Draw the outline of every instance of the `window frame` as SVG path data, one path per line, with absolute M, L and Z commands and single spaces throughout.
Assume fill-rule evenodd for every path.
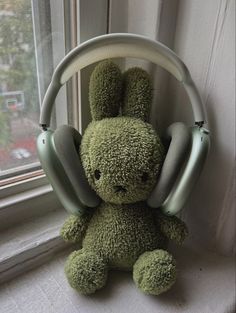
M 4 258 L 0 258 L 0 283 L 8 280 L 30 269 L 43 263 L 50 258 L 52 258 L 56 252 L 69 246 L 63 242 L 59 235 L 59 230 L 61 226 L 61 220 L 65 212 L 54 193 L 51 186 L 42 170 L 40 170 L 37 177 L 30 177 L 22 181 L 16 181 L 6 186 L 0 188 L 0 225 L 1 237 L 3 241 L 9 229 L 14 233 L 14 237 L 20 242 L 22 233 L 18 232 L 18 228 L 27 229 L 30 224 L 40 226 L 38 235 L 32 239 L 30 246 L 26 246 L 17 251 L 11 251 L 11 255 Z M 103 0 L 94 3 L 94 0 L 71 0 L 69 9 L 67 0 L 50 0 L 52 7 L 56 8 L 60 5 L 63 9 L 63 20 L 66 14 L 65 10 L 69 10 L 73 17 L 67 19 L 71 23 L 74 28 L 73 38 L 70 38 L 71 43 L 75 46 L 79 43 L 92 37 L 107 33 L 108 17 L 107 13 L 109 0 Z M 85 123 L 88 123 L 90 117 L 81 118 L 81 114 L 87 114 L 88 110 L 88 103 L 87 90 L 82 89 L 81 82 L 85 85 L 88 85 L 90 69 L 84 69 L 71 80 L 57 98 L 52 121 L 54 127 L 56 118 L 59 123 L 63 123 L 64 115 L 58 111 L 65 106 L 66 96 L 70 101 L 68 100 L 69 110 L 73 110 L 73 119 L 68 121 L 81 132 L 83 121 L 83 128 L 85 128 Z M 51 214 L 55 214 L 55 220 L 49 222 L 48 218 Z M 58 20 L 54 20 L 54 27 L 57 27 Z M 37 238 L 44 238 L 38 242 Z M 59 60 L 54 62 L 54 67 Z M 67 89 L 67 97 L 64 90 Z M 65 27 L 65 20 L 62 25 Z M 36 3 L 39 1 L 31 0 Z M 76 21 L 77 26 L 73 25 Z M 93 22 L 91 25 L 91 16 Z M 80 105 L 82 100 L 83 105 Z
M 69 1 L 63 0 L 48 0 L 41 1 L 31 0 L 33 21 L 34 32 L 37 33 L 37 28 L 45 26 L 43 18 L 40 22 L 37 18 L 43 13 L 39 10 L 50 10 L 46 12 L 51 14 L 51 28 L 52 32 L 61 32 L 63 35 L 63 50 L 58 46 L 58 42 L 52 40 L 51 45 L 52 52 L 60 50 L 60 54 L 57 53 L 57 57 L 53 54 L 53 62 L 51 72 L 47 68 L 48 74 L 47 73 L 48 80 L 43 82 L 39 81 L 39 98 L 41 103 L 47 87 L 50 81 L 53 70 L 66 53 L 79 43 L 92 37 L 106 33 L 108 21 L 104 19 L 107 15 L 108 4 L 109 0 L 103 0 L 98 3 L 94 3 L 93 0 L 73 0 Z M 39 169 L 39 161 L 35 172 L 21 173 L 21 175 L 9 178 L 9 184 L 0 187 L 0 217 L 2 209 L 10 217 L 9 222 L 5 218 L 0 220 L 0 229 L 13 226 L 14 217 L 12 220 L 12 215 L 17 213 L 12 208 L 12 200 L 16 207 L 19 200 L 19 209 L 15 220 L 20 221 L 21 209 L 25 194 L 27 204 L 29 193 L 33 195 L 29 205 L 37 207 L 38 203 L 45 193 L 45 187 L 48 193 L 53 193 L 52 189 L 43 171 Z M 52 119 L 52 128 L 54 129 L 56 124 L 67 124 L 68 120 L 68 112 L 67 108 L 74 113 L 69 116 L 69 123 L 82 132 L 82 122 L 83 124 L 83 129 L 88 122 L 90 117 L 81 118 L 81 114 L 87 114 L 88 110 L 88 101 L 86 92 L 81 85 L 88 85 L 89 76 L 86 68 L 80 73 L 76 74 L 60 91 L 55 102 Z M 48 68 L 47 64 L 42 64 L 42 60 L 46 60 L 42 55 L 39 59 L 38 50 L 36 54 L 37 72 L 39 73 L 41 67 Z M 40 34 L 35 35 L 35 47 L 40 39 Z M 48 211 L 51 211 L 51 199 L 48 204 Z M 8 201 L 10 206 L 5 205 Z M 84 101 L 83 106 L 79 105 Z M 23 181 L 18 179 L 23 177 Z M 56 197 L 53 194 L 51 198 Z M 93 21 L 91 24 L 91 16 Z M 34 201 L 34 193 L 36 195 Z M 58 209 L 62 209 L 61 205 Z M 35 212 L 36 217 L 38 212 Z M 29 216 L 33 215 L 30 212 Z

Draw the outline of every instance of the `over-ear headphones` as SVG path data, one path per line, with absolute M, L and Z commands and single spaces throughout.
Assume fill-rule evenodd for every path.
M 161 43 L 139 35 L 118 33 L 100 36 L 87 41 L 78 46 L 65 56 L 55 70 L 43 101 L 40 119 L 40 124 L 43 131 L 39 136 L 37 142 L 38 153 L 43 168 L 55 192 L 66 210 L 73 214 L 81 213 L 87 208 L 92 208 L 98 206 L 100 199 L 88 184 L 81 162 L 78 151 L 81 140 L 81 136 L 78 131 L 69 126 L 63 126 L 53 132 L 49 128 L 52 109 L 55 99 L 61 87 L 78 71 L 87 66 L 100 60 L 124 57 L 130 57 L 143 59 L 153 62 L 170 72 L 176 79 L 182 83 L 188 95 L 192 107 L 195 124 L 190 128 L 182 123 L 175 123 L 168 127 L 166 134 L 169 146 L 159 179 L 147 202 L 149 206 L 155 208 L 159 207 L 167 214 L 176 214 L 184 205 L 202 169 L 210 145 L 209 131 L 203 127 L 205 121 L 202 103 L 200 96 L 186 66 L 173 51 Z

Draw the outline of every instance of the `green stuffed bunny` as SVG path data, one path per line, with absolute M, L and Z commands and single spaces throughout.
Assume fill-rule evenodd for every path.
M 152 88 L 149 76 L 145 71 L 139 68 L 131 68 L 122 75 L 121 71 L 117 65 L 108 60 L 98 64 L 91 75 L 89 97 L 92 117 L 92 121 L 84 133 L 79 152 L 88 182 L 103 201 L 98 207 L 80 216 L 70 216 L 61 229 L 61 235 L 65 241 L 82 243 L 82 248 L 71 253 L 66 263 L 65 270 L 70 285 L 82 294 L 90 294 L 103 287 L 106 283 L 109 269 L 132 270 L 135 284 L 145 293 L 157 295 L 169 289 L 176 280 L 176 263 L 173 257 L 166 250 L 168 239 L 173 240 L 180 245 L 187 234 L 187 229 L 184 223 L 176 217 L 165 216 L 157 209 L 151 209 L 145 202 L 155 185 L 165 156 L 165 150 L 156 132 L 148 122 L 149 111 L 152 99 Z

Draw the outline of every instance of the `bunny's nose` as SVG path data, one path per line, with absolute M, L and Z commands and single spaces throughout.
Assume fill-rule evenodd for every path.
M 126 192 L 127 190 L 127 189 L 120 185 L 116 185 L 118 186 L 114 186 L 115 191 L 116 193 L 121 192 Z

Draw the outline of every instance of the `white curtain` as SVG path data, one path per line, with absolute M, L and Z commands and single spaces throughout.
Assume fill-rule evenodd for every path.
M 146 1 L 136 0 L 120 1 L 112 0 L 111 5 L 111 19 L 110 32 L 129 32 L 142 34 L 165 43 L 177 53 L 187 65 L 198 88 L 205 104 L 208 120 L 207 126 L 211 133 L 211 149 L 203 172 L 189 200 L 181 214 L 189 226 L 191 235 L 190 243 L 228 255 L 235 254 L 235 104 L 235 0 L 182 0 L 178 1 L 172 0 L 157 1 L 153 0 Z M 146 63 L 139 63 L 151 71 L 155 81 L 155 95 L 152 116 L 153 122 L 161 131 L 174 121 L 184 121 L 191 126 L 192 122 L 191 109 L 186 95 L 181 87 L 169 74 Z M 126 19 L 126 23 L 118 24 L 122 14 Z M 134 61 L 128 61 L 128 65 L 132 65 Z

